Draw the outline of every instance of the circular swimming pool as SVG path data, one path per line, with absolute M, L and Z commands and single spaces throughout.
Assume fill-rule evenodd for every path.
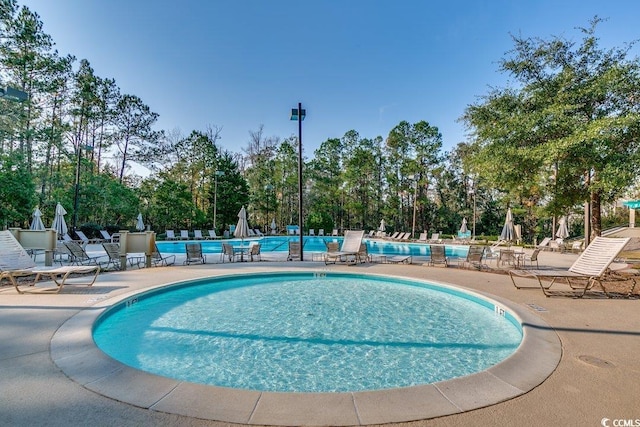
M 442 381 L 482 371 L 509 357 L 519 347 L 523 329 L 511 313 L 491 300 L 453 287 L 435 285 L 422 281 L 371 275 L 317 272 L 299 273 L 271 273 L 226 276 L 187 282 L 154 290 L 128 299 L 108 310 L 95 324 L 93 338 L 100 349 L 122 363 L 155 374 L 188 382 L 251 390 L 285 392 L 347 392 L 405 387 Z

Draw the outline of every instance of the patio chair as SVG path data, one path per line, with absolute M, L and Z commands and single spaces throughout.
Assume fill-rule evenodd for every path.
M 331 235 L 332 236 L 337 236 L 339 235 L 338 230 L 339 229 L 333 229 Z
M 549 247 L 551 251 L 565 252 L 565 245 L 563 239 L 559 238 L 558 239 L 552 240 L 549 243 Z
M 354 264 L 358 261 L 358 255 L 364 234 L 364 231 L 346 230 L 344 236 L 344 238 L 340 247 L 340 250 L 336 252 L 327 252 L 325 255 L 325 264 L 334 263 L 341 261 L 350 262 Z
M 186 254 L 186 258 L 184 262 L 185 265 L 189 265 L 193 263 L 197 263 L 206 264 L 206 257 L 203 253 L 202 248 L 202 243 L 185 243 Z
M 259 243 L 254 243 L 256 242 L 252 243 L 249 249 L 248 254 L 250 258 L 251 261 L 254 261 L 254 257 L 260 261 L 261 261 L 261 244 Z
M 240 256 L 240 254 L 236 252 L 231 244 L 227 243 L 222 244 L 221 260 L 224 264 L 225 260 L 227 260 L 231 262 L 233 262 L 237 256 Z
M 87 241 L 77 240 L 72 239 L 69 235 L 70 234 L 65 233 L 64 235 L 60 236 L 58 241 L 59 243 L 62 242 L 62 243 L 69 242 L 73 241 L 79 244 L 84 248 L 86 247 L 87 243 Z
M 475 245 L 470 245 L 466 258 L 463 261 L 463 266 L 470 266 L 477 269 L 481 269 L 483 266 L 482 260 L 484 255 L 485 249 L 483 246 Z
M 151 262 L 153 266 L 169 266 L 175 264 L 175 255 L 163 256 L 159 250 L 156 243 L 154 246 L 154 250 L 151 257 Z
M 318 236 L 324 236 L 325 234 L 325 233 L 324 229 L 319 229 L 318 234 Z
M 386 260 L 387 263 L 400 264 L 412 264 L 412 256 L 410 255 L 394 255 L 396 256 L 387 257 Z
M 197 240 L 203 240 L 204 238 L 204 237 L 201 230 L 194 230 L 194 239 Z
M 180 239 L 183 240 L 188 240 L 190 239 L 189 235 L 189 231 L 187 230 L 180 230 Z
M 390 240 L 396 240 L 400 234 L 399 230 L 398 232 L 397 230 L 396 232 L 392 234 L 392 235 L 387 238 Z
M 487 261 L 494 260 L 498 261 L 500 254 L 500 247 L 506 243 L 506 241 L 502 240 L 500 240 L 490 246 L 486 246 L 485 249 L 485 258 Z
M 531 267 L 533 267 L 533 263 L 535 262 L 536 266 L 536 268 L 539 268 L 538 257 L 539 254 L 542 249 L 541 247 L 536 247 L 530 255 L 525 255 L 523 259 L 523 267 L 526 268 L 528 262 Z
M 570 249 L 572 253 L 580 253 L 582 250 L 583 241 L 574 241 L 572 244 Z
M 551 238 L 550 237 L 546 237 L 535 247 L 540 248 L 543 250 L 549 249 L 549 244 L 551 240 Z
M 0 279 L 7 279 L 12 283 L 18 293 L 22 294 L 27 292 L 31 293 L 36 292 L 36 288 L 30 291 L 20 288 L 26 284 L 30 287 L 34 287 L 42 277 L 47 277 L 56 284 L 56 288 L 37 288 L 37 292 L 48 292 L 59 293 L 65 285 L 83 285 L 92 286 L 96 279 L 100 271 L 100 266 L 96 265 L 88 266 L 67 266 L 46 268 L 38 267 L 26 251 L 15 238 L 9 230 L 0 231 Z M 93 275 L 88 277 L 88 281 L 83 280 L 79 282 L 72 275 L 77 274 L 81 274 L 85 275 L 93 273 Z M 17 278 L 35 275 L 34 280 L 29 282 L 23 282 Z
M 515 253 L 513 249 L 501 249 L 499 252 L 499 256 L 497 261 L 497 265 L 498 267 L 506 265 L 515 266 L 516 266 L 517 263 Z
M 115 270 L 120 270 L 121 268 L 120 248 L 119 244 L 115 243 L 106 242 L 102 244 L 102 245 L 109 259 L 108 263 L 104 267 L 106 270 L 111 264 Z
M 95 244 L 102 243 L 104 240 L 100 238 L 96 239 L 90 239 L 80 230 L 76 230 L 75 233 L 78 237 L 84 244 L 85 248 L 87 244 Z
M 107 230 L 99 230 L 100 234 L 101 234 L 104 241 L 109 242 L 113 242 L 113 238 L 112 237 L 108 232 Z
M 177 238 L 175 234 L 174 230 L 166 230 L 166 240 L 177 240 Z
M 429 239 L 429 242 L 432 243 L 442 243 L 442 241 L 440 237 L 440 233 L 432 233 L 431 239 Z
M 315 229 L 309 229 L 309 234 L 307 235 L 311 236 L 315 236 Z
M 608 280 L 617 281 L 632 281 L 632 286 L 628 296 L 633 292 L 637 281 L 632 277 L 622 276 L 610 270 L 609 266 L 631 239 L 629 238 L 616 238 L 596 237 L 589 246 L 585 249 L 568 270 L 513 270 L 509 272 L 513 285 L 518 289 L 535 287 L 537 286 L 523 286 L 516 284 L 515 277 L 527 277 L 536 279 L 545 296 L 549 297 L 553 295 L 549 290 L 558 280 L 564 279 L 572 290 L 583 290 L 577 297 L 582 297 L 597 284 L 608 298 L 610 296 L 603 283 Z M 550 281 L 547 286 L 543 285 L 542 279 L 549 279 Z
M 296 242 L 290 241 L 289 244 L 289 251 L 287 259 L 287 261 L 299 260 L 301 252 L 300 247 L 300 243 L 301 242 L 297 241 Z
M 448 265 L 448 258 L 446 257 L 445 246 L 443 245 L 430 245 L 430 256 L 429 265 L 433 266 L 436 264 L 443 264 L 446 268 Z
M 428 241 L 428 236 L 427 232 L 421 232 L 418 239 L 418 242 L 425 243 Z
M 120 252 L 120 246 L 118 243 L 104 242 L 102 245 L 109 259 L 107 263 L 102 269 L 108 269 L 109 265 L 113 264 L 114 270 L 122 270 L 122 258 Z M 132 267 L 136 264 L 139 268 L 141 263 L 142 265 L 145 260 L 145 256 L 141 255 L 136 255 L 132 256 L 127 256 L 125 262 L 129 262 Z
M 362 242 L 360 246 L 359 250 L 357 254 L 357 260 L 358 262 L 363 263 L 370 262 L 371 258 L 368 252 L 368 249 L 366 243 Z
M 104 258 L 105 255 L 96 255 L 90 256 L 86 251 L 81 245 L 74 241 L 64 242 L 71 255 L 69 262 L 72 265 L 99 265 L 98 259 Z
M 219 239 L 222 237 L 217 235 L 215 230 L 208 230 L 208 235 L 209 233 L 208 239 Z
M 72 254 L 64 243 L 63 241 L 57 241 L 56 249 L 54 250 L 53 257 L 53 262 L 59 262 L 62 266 L 63 262 L 69 262 L 71 258 Z
M 325 244 L 327 252 L 338 252 L 340 248 L 340 243 L 336 241 L 324 241 Z

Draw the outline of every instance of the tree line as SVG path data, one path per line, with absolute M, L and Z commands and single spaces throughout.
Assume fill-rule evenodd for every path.
M 437 127 L 427 121 L 400 122 L 384 137 L 363 138 L 355 129 L 321 143 L 312 156 L 303 158 L 304 229 L 377 229 L 383 218 L 389 230 L 455 234 L 463 219 L 476 226 L 476 235 L 498 235 L 507 207 L 511 207 L 528 240 L 552 233 L 553 217 L 575 215 L 574 227 L 581 228 L 587 211 L 589 233 L 598 234 L 602 226 L 601 208 L 625 195 L 633 196 L 638 163 L 639 87 L 638 60 L 627 58 L 633 45 L 607 50 L 600 47 L 594 31 L 601 20 L 596 17 L 577 43 L 557 38 L 545 39 L 513 37 L 515 47 L 500 63 L 500 69 L 516 80 L 518 86 L 493 90 L 468 108 L 460 120 L 468 127 L 468 139 L 448 151 L 443 150 L 442 136 Z M 26 226 L 36 205 L 50 221 L 58 201 L 70 212 L 71 225 L 90 233 L 101 227 L 113 230 L 132 228 L 139 211 L 153 230 L 217 228 L 218 233 L 237 221 L 237 212 L 246 205 L 252 226 L 269 232 L 272 221 L 280 231 L 288 224 L 298 224 L 297 137 L 267 136 L 262 126 L 250 131 L 246 146 L 238 153 L 220 148 L 221 128 L 213 125 L 186 135 L 176 130 L 155 130 L 158 115 L 135 94 L 122 93 L 114 78 L 97 76 L 88 60 L 60 54 L 36 12 L 11 0 L 0 0 L 0 82 L 28 93 L 25 103 L 0 99 L 0 219 L 5 227 Z M 152 172 L 147 178 L 135 175 L 131 162 L 145 166 Z M 604 215 L 607 221 L 619 221 L 620 211 Z

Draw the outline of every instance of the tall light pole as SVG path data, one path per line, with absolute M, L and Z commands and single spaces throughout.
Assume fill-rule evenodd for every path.
M 298 103 L 297 109 L 292 109 L 291 114 L 291 120 L 298 120 L 298 190 L 299 204 L 298 208 L 299 222 L 300 250 L 300 261 L 303 261 L 303 194 L 302 167 L 303 169 L 302 158 L 302 122 L 306 115 L 306 111 L 302 108 L 302 104 Z
M 417 203 L 416 199 L 417 199 L 418 177 L 415 175 L 409 175 L 408 178 L 413 181 L 414 189 L 413 204 L 413 208 L 412 229 L 411 238 L 415 238 L 416 213 L 417 209 Z
M 475 189 L 471 188 L 469 192 L 473 199 L 473 211 L 472 232 L 472 240 L 475 241 L 476 237 L 476 196 Z
M 217 231 L 216 223 L 217 211 L 217 191 L 218 177 L 224 175 L 224 171 L 216 170 L 214 174 L 214 202 L 213 223 L 213 229 Z
M 267 197 L 266 206 L 266 218 L 265 233 L 267 233 L 268 235 L 269 225 L 270 227 L 269 218 L 270 196 L 274 186 L 270 185 L 272 184 L 267 184 L 266 186 L 265 184 L 266 199 Z

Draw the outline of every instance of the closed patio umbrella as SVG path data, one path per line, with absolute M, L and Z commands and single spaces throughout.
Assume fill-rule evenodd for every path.
M 68 233 L 68 228 L 65 221 L 64 216 L 67 212 L 59 202 L 56 207 L 54 219 L 52 227 L 58 234 L 58 238 L 60 239 Z
M 378 230 L 382 232 L 386 231 L 386 223 L 384 219 L 382 219 L 379 226 Z
M 247 220 L 246 211 L 243 205 L 238 214 L 238 222 L 235 229 L 233 233 L 235 237 L 243 239 L 249 236 L 249 229 Z
M 463 218 L 460 230 L 458 231 L 461 233 L 468 233 L 467 222 L 466 218 Z
M 37 206 L 33 213 L 33 219 L 30 225 L 30 230 L 44 230 L 45 228 L 44 224 L 42 220 L 42 214 L 38 207 Z
M 559 223 L 558 229 L 556 233 L 556 237 L 561 239 L 565 239 L 569 237 L 569 232 L 567 222 L 567 218 L 565 217 L 560 218 L 558 225 Z
M 274 235 L 276 234 L 277 224 L 276 226 L 275 217 L 272 221 L 270 226 L 271 230 L 271 234 Z
M 141 231 L 145 230 L 145 226 L 142 215 L 140 212 L 137 217 L 136 230 Z
M 500 240 L 509 241 L 514 241 L 516 236 L 515 232 L 512 213 L 510 207 L 507 211 L 505 222 L 502 231 L 500 235 Z

